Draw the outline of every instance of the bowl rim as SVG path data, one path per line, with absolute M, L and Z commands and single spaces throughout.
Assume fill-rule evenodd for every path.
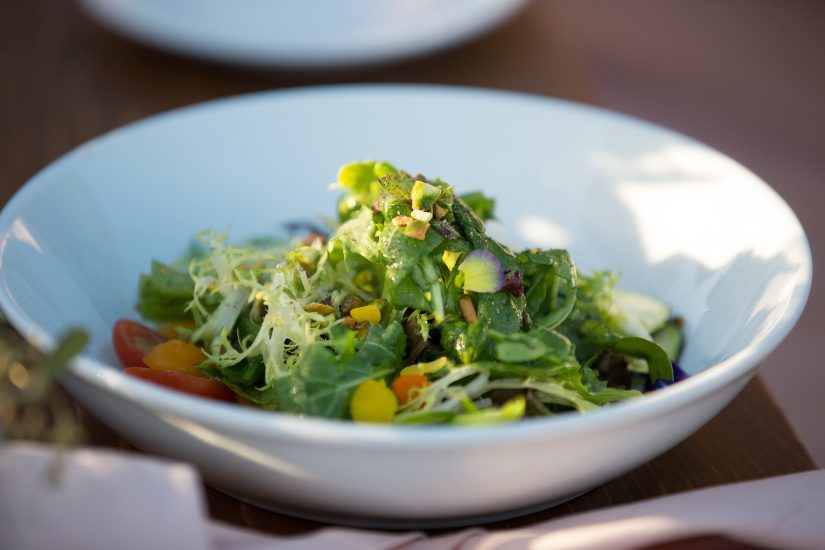
M 260 438 L 288 438 L 332 444 L 357 445 L 369 448 L 400 447 L 407 449 L 445 449 L 524 442 L 547 438 L 582 434 L 638 421 L 650 415 L 672 412 L 719 391 L 741 378 L 753 376 L 762 360 L 778 346 L 798 321 L 805 307 L 812 283 L 812 260 L 809 242 L 798 218 L 783 198 L 762 179 L 727 155 L 684 134 L 640 118 L 600 107 L 528 93 L 462 86 L 422 84 L 338 84 L 263 91 L 202 102 L 165 111 L 113 129 L 78 146 L 47 165 L 26 182 L 0 211 L 0 237 L 7 238 L 7 232 L 18 212 L 43 185 L 47 185 L 50 174 L 85 151 L 117 136 L 145 126 L 171 121 L 177 117 L 195 115 L 201 110 L 230 109 L 237 105 L 258 101 L 266 103 L 297 95 L 392 94 L 468 95 L 506 102 L 515 101 L 549 105 L 616 120 L 674 136 L 723 156 L 752 177 L 750 184 L 769 192 L 776 207 L 787 211 L 789 223 L 795 224 L 804 254 L 800 260 L 803 279 L 793 290 L 784 311 L 772 329 L 758 341 L 752 342 L 733 355 L 676 384 L 629 401 L 581 414 L 565 414 L 548 418 L 528 419 L 512 424 L 477 427 L 367 425 L 348 421 L 301 417 L 283 413 L 242 407 L 190 396 L 137 380 L 110 365 L 83 354 L 71 362 L 67 374 L 102 390 L 151 410 L 174 414 L 210 426 Z M 34 346 L 47 350 L 54 348 L 54 338 L 27 316 L 14 300 L 4 284 L 0 291 L 0 306 L 12 325 Z M 3 244 L 0 239 L 0 270 Z

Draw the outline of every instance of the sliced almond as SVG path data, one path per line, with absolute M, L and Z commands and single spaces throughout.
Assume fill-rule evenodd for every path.
M 318 313 L 322 315 L 326 315 L 330 314 L 334 312 L 334 308 L 328 305 L 316 302 L 312 302 L 304 306 L 305 311 L 312 313 Z
M 406 226 L 405 230 L 405 234 L 411 238 L 419 240 L 425 240 L 428 231 L 430 227 L 430 223 L 419 220 L 413 220 Z
M 413 218 L 407 216 L 399 215 L 392 219 L 392 224 L 396 227 L 403 227 L 409 224 L 413 219 Z
M 459 304 L 462 315 L 466 322 L 471 324 L 476 323 L 478 319 L 477 316 L 476 311 L 471 298 L 467 295 L 460 297 Z
M 413 210 L 411 214 L 412 218 L 422 221 L 427 222 L 431 221 L 434 215 L 430 212 L 422 210 Z
M 327 243 L 325 236 L 315 231 L 312 231 L 303 239 L 302 244 L 305 246 L 311 246 L 316 240 L 320 240 L 321 244 Z

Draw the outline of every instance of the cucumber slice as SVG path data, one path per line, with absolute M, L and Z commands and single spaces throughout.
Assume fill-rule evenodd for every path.
M 668 322 L 671 316 L 671 310 L 666 304 L 652 297 L 634 291 L 617 289 L 614 292 L 614 306 L 625 330 L 631 334 L 649 338 L 651 334 L 663 328 Z
M 681 352 L 683 344 L 684 338 L 682 331 L 675 323 L 671 322 L 658 331 L 653 336 L 654 342 L 664 349 L 670 361 L 673 362 L 677 360 Z

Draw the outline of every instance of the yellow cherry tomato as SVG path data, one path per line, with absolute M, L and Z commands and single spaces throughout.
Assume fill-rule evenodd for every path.
M 397 399 L 400 404 L 405 404 L 415 392 L 415 389 L 419 391 L 429 386 L 429 380 L 424 374 L 405 374 L 398 377 L 393 381 L 392 386 L 393 391 Z
M 372 304 L 351 309 L 350 316 L 358 322 L 367 322 L 371 324 L 378 324 L 381 320 L 381 314 L 379 308 Z
M 195 376 L 204 376 L 196 366 L 208 358 L 199 347 L 181 340 L 168 340 L 153 347 L 143 358 L 144 364 L 153 369 L 164 371 L 172 371 Z
M 378 423 L 389 423 L 394 417 L 398 404 L 395 394 L 382 382 L 371 380 L 366 380 L 357 387 L 353 395 L 350 405 L 350 413 L 353 420 L 357 422 Z

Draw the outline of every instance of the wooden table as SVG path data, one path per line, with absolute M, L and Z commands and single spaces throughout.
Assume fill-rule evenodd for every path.
M 255 72 L 192 62 L 145 49 L 117 38 L 88 21 L 66 0 L 27 2 L 11 0 L 0 6 L 0 148 L 3 168 L 0 172 L 0 202 L 4 202 L 35 172 L 61 154 L 99 134 L 126 123 L 171 108 L 235 94 L 282 87 L 339 82 L 372 81 L 434 82 L 510 89 L 601 104 L 600 88 L 594 82 L 573 36 L 574 30 L 559 15 L 569 3 L 536 2 L 504 27 L 481 40 L 449 52 L 396 65 L 345 72 Z M 636 470 L 552 510 L 490 526 L 496 528 L 519 526 L 558 516 L 686 490 L 813 469 L 814 464 L 758 377 L 715 419 L 677 447 Z M 208 489 L 209 509 L 214 518 L 268 532 L 297 533 L 315 529 L 318 524 L 265 512 Z M 92 444 L 123 446 L 123 442 L 95 420 L 86 418 Z

